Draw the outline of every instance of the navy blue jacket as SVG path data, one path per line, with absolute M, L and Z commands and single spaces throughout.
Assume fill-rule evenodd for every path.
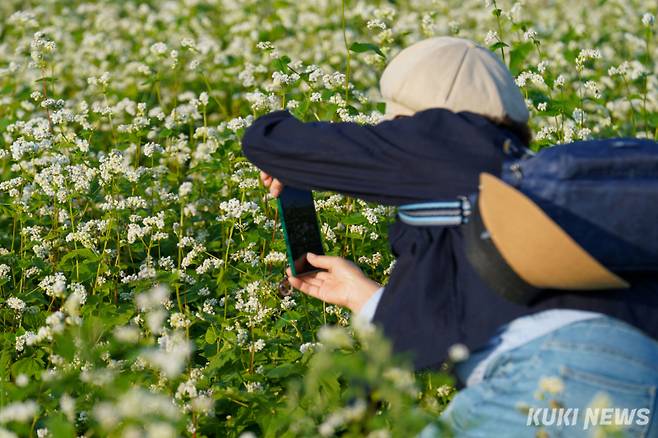
M 388 205 L 437 200 L 449 200 L 476 192 L 479 174 L 485 171 L 499 176 L 504 158 L 502 146 L 507 139 L 520 144 L 512 133 L 473 113 L 457 113 L 437 108 L 419 112 L 414 115 L 372 125 L 360 125 L 355 123 L 301 122 L 286 111 L 276 111 L 259 118 L 247 129 L 242 140 L 244 154 L 257 166 L 286 185 L 313 190 L 331 190 Z M 658 338 L 658 281 L 647 275 L 635 275 L 632 290 L 618 291 L 547 294 L 545 299 L 528 307 L 508 302 L 490 289 L 474 271 L 464 254 L 460 227 L 415 227 L 396 221 L 389 230 L 391 249 L 397 261 L 373 319 L 392 341 L 396 352 L 411 352 L 416 369 L 437 367 L 445 360 L 450 346 L 459 342 L 473 350 L 485 344 L 501 326 L 518 317 L 551 308 L 567 308 L 597 311 L 631 323 L 653 337 Z

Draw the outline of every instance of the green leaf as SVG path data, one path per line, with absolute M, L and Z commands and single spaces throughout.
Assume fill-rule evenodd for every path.
M 285 363 L 273 368 L 266 372 L 266 376 L 270 378 L 282 378 L 297 374 L 301 374 L 304 369 L 300 366 L 295 364 L 289 363 Z
M 363 223 L 367 222 L 366 218 L 362 215 L 359 213 L 354 213 L 349 216 L 342 218 L 341 219 L 341 223 L 345 225 L 363 224 Z
M 234 358 L 233 354 L 229 354 L 226 352 L 220 352 L 213 356 L 209 361 L 207 366 L 209 370 L 218 370 L 222 368 L 225 364 L 229 362 Z
M 91 261 L 98 261 L 98 255 L 91 250 L 87 248 L 78 248 L 80 249 L 73 250 L 69 252 L 61 259 L 60 263 L 67 261 L 76 257 L 80 260 Z
M 45 76 L 47 77 L 42 77 L 38 79 L 37 79 L 33 82 L 55 82 L 57 78 L 53 77 Z
M 349 50 L 357 53 L 361 53 L 369 51 L 375 52 L 382 57 L 387 58 L 377 45 L 369 43 L 363 43 L 355 42 L 350 45 Z
M 513 75 L 517 75 L 524 69 L 525 61 L 527 57 L 532 51 L 534 47 L 533 43 L 529 42 L 525 42 L 527 43 L 518 44 L 513 47 L 510 52 L 510 63 L 509 68 Z
M 75 429 L 61 414 L 56 416 L 49 418 L 46 422 L 50 436 L 63 437 L 75 437 Z
M 24 374 L 28 376 L 34 376 L 42 370 L 43 364 L 38 360 L 31 357 L 26 357 L 15 362 L 11 367 L 11 373 L 14 378 L 20 374 Z
M 281 57 L 276 59 L 272 62 L 272 63 L 275 68 L 281 71 L 283 71 L 287 70 L 287 66 L 291 61 L 291 59 L 287 56 L 285 55 Z
M 509 45 L 501 41 L 498 42 L 490 46 L 490 49 L 495 51 L 496 50 L 506 47 L 509 47 Z
M 205 337 L 205 341 L 209 344 L 214 344 L 217 339 L 217 334 L 215 328 L 211 326 L 206 332 Z

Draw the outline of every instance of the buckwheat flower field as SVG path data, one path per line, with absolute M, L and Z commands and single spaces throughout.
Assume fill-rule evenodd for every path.
M 0 437 L 120 436 L 124 437 L 225 436 L 411 436 L 437 417 L 455 392 L 446 370 L 415 375 L 407 360 L 391 356 L 389 344 L 372 327 L 352 324 L 348 312 L 278 286 L 286 265 L 285 246 L 278 222 L 276 204 L 258 181 L 258 170 L 241 155 L 240 136 L 255 117 L 284 107 L 300 119 L 378 123 L 384 108 L 377 90 L 379 73 L 399 49 L 430 35 L 458 35 L 486 44 L 506 62 L 526 96 L 536 148 L 593 137 L 628 136 L 658 138 L 658 80 L 655 0 L 545 0 L 505 1 L 457 0 L 339 1 L 190 0 L 134 1 L 3 0 L 0 4 L 0 430 Z M 349 257 L 376 281 L 385 282 L 395 263 L 385 236 L 395 210 L 330 193 L 315 193 L 327 253 Z

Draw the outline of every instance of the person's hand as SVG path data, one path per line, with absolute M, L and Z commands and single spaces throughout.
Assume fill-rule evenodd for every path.
M 260 175 L 261 180 L 266 188 L 269 188 L 269 192 L 274 198 L 278 197 L 282 190 L 284 186 L 278 179 L 274 178 L 265 172 L 261 170 Z
M 286 271 L 290 285 L 309 295 L 328 303 L 347 307 L 354 312 L 358 312 L 368 300 L 382 285 L 370 279 L 353 263 L 340 257 L 319 255 L 308 253 L 307 257 L 310 264 L 316 267 L 326 269 L 326 271 L 315 272 L 298 277 L 293 277 L 289 267 Z

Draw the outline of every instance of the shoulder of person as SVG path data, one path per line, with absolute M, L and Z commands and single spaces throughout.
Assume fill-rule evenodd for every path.
M 448 109 L 437 107 L 419 111 L 410 116 L 406 116 L 391 120 L 387 120 L 380 123 L 389 123 L 392 125 L 403 125 L 420 124 L 430 127 L 442 127 L 447 126 L 451 127 L 458 126 L 466 126 L 471 125 L 477 127 L 490 127 L 497 126 L 486 117 L 476 113 L 466 111 L 460 112 L 454 112 Z

